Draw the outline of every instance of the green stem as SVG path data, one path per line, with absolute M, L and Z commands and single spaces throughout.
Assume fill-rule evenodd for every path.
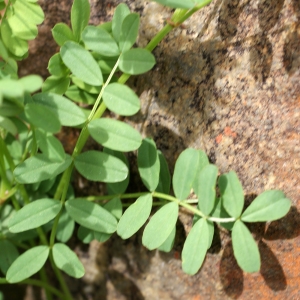
M 40 272 L 40 277 L 42 282 L 47 283 L 48 283 L 48 278 L 44 267 L 40 270 L 39 274 Z M 53 300 L 52 293 L 47 289 L 45 289 L 46 296 L 47 300 Z
M 55 273 L 56 277 L 58 280 L 65 295 L 62 299 L 71 300 L 73 299 L 62 275 L 60 271 L 56 266 L 54 262 L 53 256 L 51 251 L 49 256 L 50 262 Z
M 154 197 L 174 202 L 190 211 L 199 216 L 213 222 L 224 223 L 233 222 L 237 219 L 233 218 L 219 218 L 207 216 L 202 212 L 198 209 L 188 203 L 196 203 L 194 202 L 199 200 L 195 199 L 180 200 L 170 195 L 156 192 L 152 192 L 153 197 Z M 83 198 L 89 201 L 99 201 L 110 200 L 117 197 L 121 199 L 130 199 L 134 198 L 134 199 L 144 195 L 149 194 L 149 192 L 140 192 L 140 193 L 118 194 L 113 195 L 97 196 L 91 196 Z

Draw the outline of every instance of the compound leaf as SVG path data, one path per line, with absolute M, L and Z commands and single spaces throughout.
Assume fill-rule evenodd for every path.
M 10 220 L 9 223 L 9 230 L 14 233 L 21 232 L 35 228 L 47 223 L 51 220 L 55 218 L 61 209 L 62 205 L 59 201 L 52 199 L 45 198 L 43 199 L 36 200 L 26 205 L 16 212 Z
M 21 281 L 30 277 L 41 269 L 45 263 L 48 257 L 49 253 L 49 246 L 37 246 L 30 249 L 25 252 L 21 255 L 15 260 L 7 271 L 6 278 L 9 283 L 16 283 Z
M 142 142 L 142 138 L 139 132 L 129 125 L 123 122 L 117 120 L 106 118 L 102 118 L 91 121 L 88 126 L 88 130 L 94 140 L 95 140 L 102 145 L 113 150 L 126 152 L 133 151 L 139 148 Z
M 64 170 L 68 168 L 72 161 L 71 155 L 66 154 L 65 160 L 60 162 L 51 160 L 43 154 L 38 154 L 34 156 L 27 159 L 22 163 L 17 166 L 14 171 L 14 175 L 17 182 L 22 183 L 34 183 L 42 181 L 48 179 L 52 178 L 63 172 Z
M 140 107 L 140 101 L 136 94 L 128 87 L 124 85 L 117 83 L 110 83 L 105 89 L 103 95 L 103 100 L 105 104 L 111 111 L 123 116 L 130 116 L 135 114 L 139 111 Z
M 61 47 L 60 52 L 61 56 L 64 63 L 71 71 L 74 75 L 86 83 L 92 85 L 99 86 L 103 84 L 103 79 L 101 71 L 99 66 L 89 51 L 84 48 L 78 44 L 72 41 L 68 41 Z
M 152 217 L 146 227 L 143 233 L 142 242 L 144 246 L 151 250 L 155 249 L 159 247 L 167 240 L 175 226 L 177 221 L 179 208 L 177 203 L 173 202 L 170 202 L 158 210 Z
M 71 199 L 66 202 L 65 206 L 68 213 L 76 222 L 85 227 L 92 230 L 101 232 L 106 233 L 112 233 L 116 231 L 117 225 L 117 221 L 115 217 L 105 209 L 100 206 L 96 203 L 90 202 L 84 199 L 76 198 L 78 199 Z
M 138 167 L 139 173 L 144 184 L 149 191 L 153 191 L 157 188 L 159 180 L 160 169 L 160 165 L 157 151 L 155 143 L 152 139 L 147 138 L 142 141 L 142 144 L 138 150 Z
M 238 264 L 243 270 L 250 273 L 253 272 L 258 272 L 260 268 L 260 256 L 259 252 L 258 247 L 250 232 L 243 222 L 239 220 L 237 220 L 234 225 L 232 231 L 232 242 L 234 254 Z
M 223 201 L 223 205 L 227 212 L 233 217 L 238 218 L 240 215 L 243 209 L 244 203 L 244 194 L 242 186 L 235 172 L 231 171 L 228 173 L 224 174 L 219 177 L 218 183 L 222 200 Z
M 264 192 L 254 199 L 250 206 L 246 209 L 242 215 L 241 220 L 245 222 L 258 222 L 273 221 L 281 218 L 288 213 L 291 206 L 291 201 L 285 197 L 284 193 L 278 190 L 270 190 Z
M 129 206 L 122 216 L 118 224 L 117 231 L 118 235 L 123 239 L 127 239 L 137 232 L 144 224 L 147 220 L 151 212 L 152 204 L 152 196 L 150 193 L 139 197 L 134 203 Z
M 112 182 L 116 182 L 123 181 L 128 175 L 128 169 L 125 163 L 124 163 L 119 159 L 113 156 L 106 153 L 92 150 L 82 153 L 75 158 L 75 166 L 78 171 L 82 175 L 86 178 L 93 181 Z
M 84 274 L 85 272 L 84 267 L 80 261 L 77 256 L 67 245 L 60 243 L 55 243 L 52 250 L 53 258 L 55 264 L 58 268 L 62 270 L 70 276 L 76 278 L 81 278 Z
M 154 55 L 149 51 L 145 49 L 138 48 L 134 48 L 122 53 L 120 57 L 119 67 L 122 72 L 132 75 L 136 75 L 145 73 L 150 70 L 152 69 L 156 62 L 155 59 Z
M 205 215 L 209 215 L 213 209 L 215 204 L 216 190 L 216 184 L 218 173 L 218 168 L 214 165 L 210 164 L 206 166 L 205 166 L 195 180 L 194 187 L 195 192 L 198 197 L 199 201 L 198 202 L 198 207 Z
M 197 150 L 190 148 L 188 148 L 181 153 L 176 161 L 175 166 L 173 177 L 173 188 L 175 196 L 179 199 L 182 200 L 186 199 L 190 193 L 195 179 L 197 168 L 199 161 L 199 155 Z
M 77 42 L 79 42 L 81 37 L 81 34 L 84 29 L 88 24 L 90 16 L 90 5 L 88 0 L 74 0 L 71 10 L 71 23 L 73 31 L 75 37 Z
M 188 235 L 183 247 L 182 256 L 182 267 L 184 272 L 188 274 L 192 275 L 196 274 L 201 267 L 205 257 L 208 248 L 209 238 L 209 230 L 207 222 L 205 219 L 202 218 L 196 222 Z

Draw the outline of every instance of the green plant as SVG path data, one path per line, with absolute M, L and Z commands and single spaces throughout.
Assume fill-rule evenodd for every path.
M 10 2 L 0 2 L 5 11 L 1 21 L 0 122 L 0 269 L 5 277 L 0 278 L 0 283 L 28 283 L 42 286 L 47 292 L 47 298 L 52 300 L 52 293 L 64 300 L 72 298 L 60 270 L 76 278 L 83 276 L 84 268 L 73 251 L 65 244 L 73 234 L 75 223 L 79 224 L 78 236 L 85 244 L 95 239 L 104 243 L 115 231 L 122 239 L 127 239 L 137 232 L 149 219 L 153 205 L 162 207 L 152 215 L 144 230 L 142 244 L 150 250 L 157 249 L 168 252 L 172 249 L 176 233 L 176 225 L 180 206 L 194 215 L 193 226 L 185 242 L 182 253 L 182 267 L 185 272 L 192 275 L 200 269 L 207 251 L 211 245 L 214 233 L 214 222 L 231 231 L 234 254 L 240 267 L 247 272 L 257 272 L 260 268 L 260 257 L 257 245 L 244 223 L 273 221 L 282 217 L 289 211 L 291 203 L 281 191 L 273 190 L 261 193 L 244 212 L 244 194 L 241 184 L 233 171 L 219 176 L 217 167 L 210 163 L 205 153 L 201 150 L 185 149 L 177 159 L 173 176 L 171 177 L 166 160 L 151 138 L 143 139 L 138 131 L 120 120 L 102 117 L 107 108 L 117 115 L 132 116 L 140 110 L 139 98 L 125 83 L 130 76 L 145 73 L 155 65 L 155 59 L 151 52 L 162 39 L 176 26 L 181 24 L 194 13 L 210 2 L 201 0 L 179 1 L 160 0 L 156 2 L 176 8 L 168 24 L 156 35 L 144 49 L 132 48 L 138 35 L 139 15 L 131 12 L 125 4 L 120 4 L 116 9 L 112 21 L 96 26 L 89 26 L 90 8 L 88 0 L 74 0 L 71 12 L 71 28 L 61 22 L 53 28 L 52 33 L 61 50 L 49 60 L 48 69 L 51 75 L 43 82 L 39 76 L 33 75 L 18 79 L 16 59 L 24 59 L 28 50 L 26 40 L 34 38 L 36 34 L 36 26 L 41 20 L 32 18 L 32 23 L 13 23 L 24 19 L 18 5 L 25 5 L 33 15 L 43 16 L 38 5 L 28 0 L 17 0 Z M 70 182 L 74 168 L 86 179 L 106 183 L 107 195 L 76 198 Z M 147 191 L 138 193 L 126 193 L 129 182 L 129 162 L 123 152 L 136 151 L 139 174 Z M 55 134 L 61 130 L 61 126 L 77 127 L 81 131 L 72 155 L 67 154 Z M 62 287 L 62 292 L 48 285 L 44 265 L 48 258 Z M 89 135 L 103 147 L 103 151 L 82 151 Z M 123 199 L 135 199 L 123 213 Z M 186 200 L 192 189 L 199 199 Z M 92 105 L 92 109 L 83 109 L 74 102 Z M 29 278 L 39 271 L 41 280 Z M 170 195 L 172 182 L 174 196 Z

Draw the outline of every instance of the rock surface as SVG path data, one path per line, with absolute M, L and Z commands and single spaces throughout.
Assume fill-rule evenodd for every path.
M 180 258 L 185 232 L 189 231 L 192 220 L 186 212 L 181 213 L 175 249 L 168 254 L 147 251 L 141 244 L 141 235 L 137 234 L 126 242 L 116 237 L 104 244 L 93 242 L 88 249 L 79 245 L 77 251 L 87 268 L 87 275 L 73 288 L 77 299 L 165 299 L 299 299 L 300 235 L 300 216 L 298 211 L 300 206 L 300 0 L 214 0 L 208 7 L 197 13 L 181 27 L 176 28 L 154 51 L 157 63 L 153 70 L 145 75 L 133 78 L 129 82 L 142 100 L 142 112 L 128 121 L 139 128 L 144 136 L 152 136 L 172 166 L 181 151 L 188 147 L 201 148 L 207 152 L 211 161 L 217 165 L 222 173 L 235 169 L 243 184 L 247 201 L 251 201 L 256 195 L 267 189 L 282 189 L 291 200 L 293 207 L 286 217 L 270 224 L 259 224 L 250 228 L 259 244 L 262 261 L 261 272 L 253 274 L 243 273 L 236 264 L 228 232 L 219 231 L 199 273 L 192 277 L 182 273 Z M 48 59 L 57 49 L 51 37 L 50 29 L 58 22 L 68 22 L 71 1 L 45 1 L 40 1 L 44 7 L 46 18 L 37 41 L 32 42 L 31 51 L 36 56 L 21 64 L 21 74 L 38 73 L 47 76 L 46 68 Z M 141 29 L 138 44 L 143 47 L 164 24 L 172 12 L 153 2 L 128 0 L 131 9 L 141 13 Z M 111 18 L 115 7 L 120 1 L 102 1 L 90 0 L 92 8 L 92 23 L 98 23 Z

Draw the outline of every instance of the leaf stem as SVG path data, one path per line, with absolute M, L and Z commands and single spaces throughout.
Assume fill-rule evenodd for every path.
M 51 251 L 49 256 L 50 262 L 55 273 L 56 277 L 58 280 L 65 295 L 62 299 L 71 300 L 73 299 L 71 294 L 60 271 L 55 264 L 53 257 L 52 250 Z

